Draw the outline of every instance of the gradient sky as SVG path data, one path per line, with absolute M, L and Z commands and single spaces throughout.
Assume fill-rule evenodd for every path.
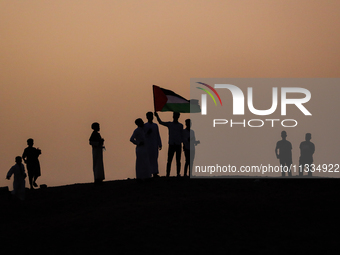
M 152 84 L 172 90 L 189 99 L 190 89 L 190 78 L 201 77 L 243 77 L 250 78 L 277 77 L 339 77 L 340 51 L 340 31 L 339 1 L 282 0 L 234 0 L 145 1 L 83 0 L 35 1 L 1 0 L 0 5 L 0 130 L 1 136 L 0 151 L 1 187 L 12 184 L 4 179 L 7 171 L 14 163 L 15 156 L 22 154 L 28 138 L 32 137 L 42 152 L 40 159 L 43 174 L 37 182 L 53 186 L 93 181 L 91 146 L 87 143 L 91 132 L 90 124 L 96 121 L 101 124 L 101 133 L 107 148 L 104 154 L 106 180 L 135 178 L 135 148 L 129 139 L 135 127 L 134 120 L 139 117 L 145 118 L 145 113 L 153 109 Z M 165 175 L 165 164 L 167 148 L 167 128 L 160 127 L 164 148 L 159 155 L 160 174 Z M 171 120 L 171 113 L 160 113 L 162 120 Z M 189 116 L 183 114 L 182 121 Z

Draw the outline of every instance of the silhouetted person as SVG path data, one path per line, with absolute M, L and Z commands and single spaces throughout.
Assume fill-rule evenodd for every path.
M 99 123 L 96 122 L 91 125 L 91 127 L 93 131 L 90 137 L 89 142 L 92 147 L 93 164 L 94 180 L 95 184 L 100 184 L 105 179 L 104 170 L 103 157 L 104 141 L 99 132 L 100 131 L 100 127 Z
M 183 138 L 182 140 L 183 125 L 177 121 L 179 120 L 180 114 L 179 112 L 174 112 L 173 115 L 173 121 L 171 122 L 163 122 L 159 117 L 158 113 L 156 112 L 155 111 L 155 115 L 159 124 L 166 126 L 168 129 L 169 135 L 169 139 L 168 144 L 169 142 L 168 154 L 167 163 L 166 176 L 169 177 L 170 175 L 171 165 L 174 154 L 176 153 L 177 178 L 178 177 L 180 177 L 181 159 L 181 145 Z
M 192 171 L 193 163 L 195 155 L 195 146 L 200 143 L 200 141 L 196 141 L 195 134 L 191 127 L 192 124 L 190 119 L 186 119 L 185 122 L 186 127 L 183 131 L 182 137 L 183 139 L 183 149 L 185 156 L 184 174 L 184 178 L 188 176 L 187 172 L 189 166 L 189 177 Z
M 6 176 L 6 179 L 10 180 L 11 176 L 14 175 L 13 189 L 12 194 L 17 196 L 20 200 L 24 200 L 25 198 L 25 181 L 26 175 L 24 166 L 22 163 L 22 158 L 19 156 L 18 155 L 15 159 L 16 164 L 13 166 L 11 168 L 8 172 Z
M 310 143 L 311 138 L 311 134 L 310 133 L 306 133 L 305 137 L 305 141 L 301 142 L 300 146 L 300 150 L 299 169 L 299 176 L 303 176 L 303 172 L 305 168 L 306 164 L 307 165 L 308 177 L 311 177 L 312 175 L 311 168 L 311 164 L 313 164 L 313 155 L 315 151 L 315 146 L 311 141 Z
M 42 151 L 38 148 L 33 147 L 35 141 L 31 138 L 27 140 L 27 144 L 28 146 L 24 151 L 22 157 L 22 158 L 26 164 L 26 166 L 28 174 L 29 179 L 30 189 L 33 189 L 33 186 L 38 188 L 36 181 L 39 176 L 41 176 L 41 172 L 40 165 L 38 158 Z
M 160 137 L 158 125 L 155 123 L 153 123 L 153 113 L 149 111 L 146 115 L 148 122 L 144 124 L 144 128 L 146 141 L 146 146 L 147 146 L 150 164 L 150 170 L 153 177 L 159 177 L 158 160 L 159 150 L 163 149 L 162 148 L 161 138 Z
M 288 176 L 291 177 L 292 175 L 291 171 L 292 159 L 292 146 L 290 142 L 286 140 L 287 135 L 286 131 L 282 131 L 281 134 L 282 140 L 278 141 L 276 145 L 275 152 L 277 157 L 280 161 L 280 164 L 282 168 L 282 177 L 286 176 L 285 175 L 284 168 L 285 167 L 285 165 L 288 170 Z
M 130 139 L 131 142 L 136 145 L 136 176 L 137 180 L 143 180 L 151 177 L 150 169 L 150 165 L 148 153 L 148 150 L 146 146 L 146 141 L 144 127 L 144 123 L 142 119 L 139 118 L 135 120 L 135 125 L 136 123 L 137 127 L 134 131 Z

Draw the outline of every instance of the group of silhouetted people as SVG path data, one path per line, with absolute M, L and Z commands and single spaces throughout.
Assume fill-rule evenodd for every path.
M 186 126 L 185 130 L 182 125 L 178 120 L 181 114 L 177 112 L 173 112 L 173 121 L 169 122 L 163 122 L 160 118 L 157 112 L 153 113 L 149 111 L 146 115 L 148 121 L 144 125 L 144 121 L 140 118 L 134 120 L 137 127 L 134 131 L 130 139 L 131 142 L 136 145 L 136 178 L 139 180 L 143 180 L 152 177 L 159 177 L 158 162 L 158 153 L 162 148 L 162 144 L 157 123 L 153 123 L 153 114 L 156 117 L 159 124 L 167 127 L 169 136 L 168 143 L 169 144 L 168 151 L 168 155 L 166 169 L 166 177 L 170 176 L 171 165 L 174 155 L 176 154 L 177 177 L 180 177 L 182 144 L 183 144 L 183 149 L 185 156 L 184 177 L 190 176 L 195 153 L 195 146 L 200 142 L 195 140 L 195 134 L 193 130 L 191 130 L 191 120 L 189 119 L 185 120 Z M 188 168 L 190 169 L 188 175 Z
M 35 141 L 31 138 L 26 141 L 28 146 L 23 152 L 22 157 L 18 156 L 15 159 L 15 163 L 8 172 L 5 179 L 10 179 L 13 174 L 14 176 L 13 189 L 12 194 L 17 196 L 19 199 L 24 200 L 25 196 L 25 180 L 27 176 L 25 172 L 25 168 L 22 162 L 23 159 L 26 164 L 27 171 L 28 173 L 30 189 L 34 189 L 34 187 L 38 187 L 36 181 L 39 176 L 41 176 L 40 164 L 38 158 L 42 151 L 38 148 L 33 147 Z
M 140 117 L 134 121 L 137 126 L 130 139 L 131 142 L 136 145 L 136 180 L 144 180 L 153 177 L 159 177 L 158 160 L 159 150 L 163 149 L 158 126 L 156 123 L 153 123 L 154 114 L 151 112 L 147 112 L 146 115 L 147 120 L 146 124 Z M 171 163 L 174 156 L 176 153 L 177 177 L 180 177 L 182 143 L 185 156 L 184 177 L 188 177 L 191 171 L 195 154 L 195 146 L 200 143 L 195 138 L 195 134 L 191 127 L 191 120 L 189 119 L 185 120 L 186 126 L 184 130 L 182 124 L 178 122 L 181 113 L 175 112 L 173 114 L 173 122 L 164 122 L 160 119 L 158 114 L 155 111 L 155 115 L 159 123 L 167 127 L 169 131 L 169 140 L 168 157 L 166 171 L 166 177 L 170 176 Z M 103 161 L 104 140 L 99 133 L 100 129 L 99 123 L 95 122 L 91 127 L 93 130 L 89 142 L 92 147 L 93 164 L 94 180 L 95 184 L 100 184 L 105 179 Z
M 136 176 L 137 180 L 142 180 L 153 177 L 159 177 L 158 160 L 159 150 L 163 149 L 160 135 L 158 125 L 153 122 L 154 114 L 157 119 L 158 123 L 168 128 L 168 154 L 166 168 L 166 177 L 170 177 L 171 166 L 173 158 L 176 153 L 176 161 L 177 177 L 180 177 L 181 167 L 181 159 L 182 147 L 185 154 L 184 177 L 189 177 L 192 170 L 195 153 L 195 146 L 201 142 L 196 140 L 194 131 L 190 128 L 192 124 L 190 119 L 185 120 L 186 127 L 183 130 L 183 125 L 179 122 L 180 112 L 173 112 L 173 121 L 165 122 L 161 120 L 157 112 L 148 112 L 146 115 L 147 120 L 146 124 L 140 117 L 134 121 L 137 126 L 129 140 L 136 145 Z M 22 159 L 26 164 L 29 180 L 30 190 L 38 186 L 36 182 L 37 178 L 41 175 L 40 165 L 38 157 L 41 153 L 41 149 L 33 147 L 34 142 L 31 138 L 26 141 L 28 146 L 24 151 L 21 158 L 19 155 L 15 159 L 15 165 L 11 167 L 6 176 L 8 180 L 14 175 L 13 189 L 12 193 L 22 200 L 25 198 L 25 182 L 26 174 Z M 94 180 L 95 184 L 100 184 L 105 179 L 103 159 L 104 140 L 99 133 L 100 129 L 99 123 L 95 122 L 91 127 L 93 130 L 89 142 L 92 147 L 93 165 Z M 292 145 L 287 139 L 287 132 L 282 130 L 281 134 L 282 140 L 277 142 L 275 150 L 276 155 L 280 162 L 282 170 L 282 176 L 284 177 L 286 172 L 290 178 L 292 175 L 291 166 L 292 168 Z M 299 176 L 303 176 L 303 172 L 307 172 L 307 176 L 311 177 L 312 173 L 313 155 L 315 151 L 315 146 L 311 141 L 311 134 L 307 133 L 304 140 L 300 145 L 299 172 Z M 284 168 L 288 171 L 283 171 Z
M 280 161 L 282 176 L 284 178 L 287 171 L 289 177 L 292 177 L 292 173 L 291 169 L 293 161 L 292 160 L 292 144 L 286 139 L 287 135 L 286 131 L 282 131 L 281 134 L 282 140 L 278 141 L 276 145 L 275 152 L 277 157 Z M 303 172 L 307 172 L 307 177 L 312 177 L 312 173 L 313 155 L 315 151 L 315 145 L 311 141 L 311 133 L 306 133 L 305 137 L 305 141 L 300 143 L 300 152 L 299 165 L 298 170 L 300 178 L 303 176 Z

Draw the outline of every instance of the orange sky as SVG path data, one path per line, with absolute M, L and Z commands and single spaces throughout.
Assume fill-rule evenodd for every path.
M 91 150 L 88 140 L 91 133 L 90 124 L 95 121 L 101 123 L 101 132 L 107 147 L 104 157 L 106 180 L 135 178 L 135 146 L 128 141 L 135 127 L 134 120 L 139 117 L 145 118 L 145 113 L 153 109 L 152 88 L 153 84 L 172 90 L 189 99 L 190 78 L 205 77 L 339 77 L 340 52 L 339 15 L 340 1 L 282 1 L 230 0 L 212 1 L 193 0 L 183 1 L 128 1 L 86 1 L 82 0 L 74 1 L 24 1 L 2 0 L 0 4 L 0 119 L 1 123 L 0 164 L 1 173 L 0 186 L 11 185 L 5 178 L 5 174 L 14 163 L 15 156 L 21 155 L 26 145 L 26 140 L 31 137 L 35 140 L 35 146 L 42 150 L 41 156 L 42 176 L 38 182 L 52 186 L 93 181 Z M 167 130 L 160 126 L 164 146 L 159 159 L 161 176 L 165 174 Z M 161 113 L 162 120 L 170 120 L 170 114 Z M 184 113 L 182 122 L 188 117 Z

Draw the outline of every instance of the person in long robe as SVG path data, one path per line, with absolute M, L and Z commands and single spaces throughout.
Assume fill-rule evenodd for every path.
M 104 140 L 101 136 L 99 132 L 100 131 L 100 127 L 99 123 L 96 122 L 91 125 L 91 127 L 93 131 L 90 137 L 89 142 L 92 147 L 93 166 L 94 180 L 95 184 L 100 184 L 105 178 L 104 169 L 103 158 Z
M 33 187 L 38 187 L 36 181 L 39 176 L 41 176 L 41 172 L 40 163 L 38 158 L 42 151 L 38 148 L 33 147 L 34 143 L 34 139 L 30 138 L 26 141 L 28 146 L 27 149 L 26 147 L 23 153 L 22 158 L 26 164 L 26 166 L 28 174 L 29 179 L 30 189 L 33 189 Z
M 16 164 L 11 167 L 6 176 L 6 179 L 10 180 L 11 176 L 14 175 L 13 188 L 12 194 L 17 196 L 20 200 L 24 200 L 25 198 L 25 181 L 26 175 L 24 166 L 22 163 L 22 158 L 19 156 L 18 155 L 15 159 Z
M 151 177 L 150 166 L 149 158 L 148 154 L 148 150 L 146 146 L 146 143 L 144 127 L 144 123 L 142 119 L 139 118 L 135 120 L 135 125 L 136 123 L 137 127 L 134 131 L 130 139 L 131 142 L 136 145 L 136 176 L 137 180 L 143 180 Z
M 153 123 L 153 113 L 149 111 L 146 115 L 148 122 L 144 124 L 144 128 L 146 141 L 146 144 L 148 152 L 150 164 L 150 170 L 153 177 L 159 177 L 158 160 L 159 152 L 162 148 L 162 144 L 160 136 L 159 131 L 158 125 L 155 123 Z

